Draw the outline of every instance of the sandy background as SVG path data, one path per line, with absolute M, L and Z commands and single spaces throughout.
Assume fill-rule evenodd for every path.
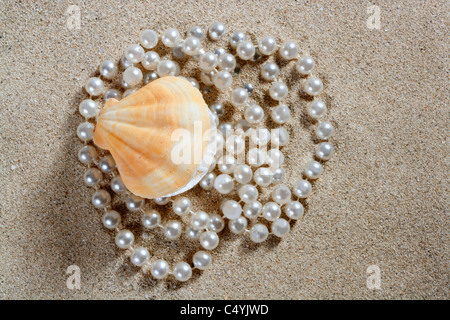
M 356 1 L 231 1 L 156 1 L 131 3 L 127 1 L 97 1 L 93 4 L 80 1 L 2 1 L 0 38 L 0 298 L 38 299 L 113 298 L 155 299 L 206 298 L 326 299 L 449 298 L 448 128 L 449 118 L 448 98 L 448 1 Z M 100 214 L 90 203 L 91 191 L 82 184 L 83 168 L 75 154 L 82 145 L 74 133 L 81 120 L 77 110 L 79 102 L 87 96 L 81 89 L 86 79 L 95 73 L 100 62 L 108 58 L 118 59 L 126 46 L 137 41 L 140 29 L 151 28 L 161 31 L 169 27 L 179 28 L 184 34 L 194 23 L 206 27 L 215 20 L 225 21 L 230 31 L 245 30 L 255 39 L 269 33 L 281 39 L 294 38 L 317 59 L 317 75 L 324 79 L 330 118 L 337 128 L 332 141 L 337 149 L 336 155 L 326 165 L 324 175 L 314 184 L 314 194 L 308 199 L 305 219 L 295 225 L 291 234 L 281 243 L 272 239 L 259 246 L 252 245 L 245 237 L 236 237 L 224 232 L 220 246 L 214 253 L 214 266 L 204 274 L 195 273 L 192 281 L 184 284 L 154 281 L 144 272 L 130 266 L 129 260 L 114 246 L 112 234 L 101 226 Z M 294 95 L 289 102 L 294 118 L 289 127 L 293 140 L 286 149 L 288 167 L 286 181 L 291 186 L 312 154 L 314 145 L 310 135 L 313 124 L 305 114 L 306 100 Z M 191 256 L 197 246 L 162 241 L 157 234 L 146 242 L 154 253 L 173 262 Z M 73 263 L 81 268 L 81 290 L 70 291 L 66 286 L 66 268 Z M 375 264 L 381 268 L 381 290 L 371 291 L 366 287 L 367 267 Z M 67 29 L 65 12 L 72 3 L 81 8 L 81 30 Z M 381 10 L 381 30 L 367 28 L 367 6 L 378 4 Z M 213 197 L 206 204 L 198 188 L 189 193 L 196 207 L 211 211 L 220 199 Z M 257 80 L 257 73 L 250 63 L 236 83 Z M 127 213 L 126 222 L 139 233 L 138 218 Z M 289 85 L 295 88 L 298 78 L 290 76 Z

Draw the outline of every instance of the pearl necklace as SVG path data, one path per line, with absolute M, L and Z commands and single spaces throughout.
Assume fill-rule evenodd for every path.
M 270 235 L 282 238 L 290 232 L 291 220 L 301 219 L 305 209 L 299 200 L 308 197 L 312 190 L 310 181 L 319 178 L 323 170 L 323 161 L 329 160 L 335 148 L 326 141 L 333 134 L 333 125 L 328 121 L 319 121 L 327 112 L 326 104 L 316 98 L 322 91 L 323 85 L 320 79 L 311 75 L 316 63 L 309 55 L 299 55 L 299 47 L 294 41 L 286 41 L 279 45 L 274 37 L 262 37 L 255 46 L 243 32 L 234 32 L 228 42 L 242 62 L 259 60 L 264 56 L 270 56 L 259 70 L 263 80 L 270 82 L 269 96 L 280 104 L 272 109 L 271 116 L 274 123 L 281 125 L 289 121 L 291 116 L 289 107 L 281 102 L 289 95 L 288 85 L 278 79 L 281 68 L 269 58 L 278 52 L 283 60 L 296 62 L 295 68 L 303 82 L 303 92 L 315 98 L 307 105 L 307 114 L 318 122 L 315 129 L 315 135 L 321 142 L 317 145 L 315 155 L 317 159 L 309 162 L 304 171 L 304 178 L 297 182 L 292 191 L 281 182 L 285 171 L 280 167 L 284 162 L 284 155 L 279 149 L 289 142 L 289 133 L 282 125 L 271 132 L 260 124 L 264 116 L 264 108 L 249 100 L 254 88 L 249 83 L 231 90 L 234 75 L 240 73 L 235 56 L 221 48 L 207 53 L 202 47 L 202 41 L 206 36 L 202 27 L 196 26 L 188 31 L 186 40 L 182 40 L 178 29 L 168 29 L 159 36 L 153 29 L 141 32 L 140 43 L 129 46 L 121 60 L 124 70 L 121 83 L 123 93 L 117 89 L 105 89 L 104 81 L 117 79 L 119 67 L 114 61 L 108 60 L 101 63 L 99 70 L 101 76 L 88 79 L 84 88 L 90 97 L 79 104 L 79 112 L 86 120 L 77 127 L 77 135 L 85 143 L 78 153 L 79 160 L 88 167 L 84 175 L 85 184 L 96 189 L 91 199 L 94 206 L 104 211 L 102 222 L 105 227 L 116 232 L 115 243 L 121 249 L 127 249 L 132 263 L 140 268 L 148 263 L 152 277 L 160 280 L 172 274 L 179 282 L 191 279 L 193 269 L 206 270 L 212 263 L 211 251 L 219 245 L 219 233 L 224 229 L 226 218 L 231 232 L 235 234 L 247 234 L 254 243 L 264 242 Z M 95 124 L 89 120 L 98 117 L 100 103 L 93 98 L 106 101 L 111 98 L 120 99 L 133 93 L 138 86 L 168 75 L 180 76 L 180 67 L 177 62 L 161 57 L 154 49 L 160 40 L 165 47 L 171 48 L 173 58 L 180 59 L 191 57 L 199 63 L 201 84 L 194 78 L 186 78 L 206 96 L 214 85 L 218 90 L 230 92 L 230 103 L 236 107 L 245 106 L 244 118 L 235 125 L 219 121 L 225 112 L 223 103 L 214 103 L 209 106 L 221 134 L 214 135 L 219 151 L 225 146 L 228 154 L 223 157 L 221 152 L 211 162 L 209 171 L 199 184 L 204 190 L 214 190 L 223 195 L 234 195 L 240 200 L 224 199 L 219 207 L 222 215 L 215 213 L 209 214 L 203 211 L 193 211 L 191 201 L 185 196 L 152 199 L 157 206 L 164 206 L 170 203 L 175 214 L 181 217 L 190 215 L 183 237 L 183 223 L 176 220 L 164 221 L 156 209 L 144 210 L 146 200 L 129 192 L 117 172 L 113 158 L 102 150 L 98 150 L 92 143 Z M 115 194 L 127 196 L 125 203 L 128 210 L 142 213 L 141 224 L 148 231 L 160 228 L 167 239 L 176 241 L 180 237 L 199 241 L 204 250 L 197 251 L 193 256 L 193 265 L 184 261 L 176 263 L 172 269 L 164 259 L 153 259 L 145 246 L 133 247 L 136 242 L 134 233 L 122 226 L 121 214 L 112 208 L 111 193 L 106 190 L 107 184 L 104 175 L 111 177 L 110 188 Z M 211 25 L 208 30 L 209 38 L 213 41 L 221 40 L 226 32 L 225 24 L 218 22 Z M 276 184 L 272 194 L 272 201 L 260 204 L 258 187 L 265 188 L 272 184 Z M 238 162 L 234 156 L 244 153 L 246 137 L 257 146 L 248 150 L 245 162 Z M 267 152 L 261 149 L 270 143 L 272 148 Z M 286 218 L 281 218 L 283 207 Z M 292 192 L 298 199 L 292 201 Z M 271 224 L 271 232 L 266 225 L 267 222 Z

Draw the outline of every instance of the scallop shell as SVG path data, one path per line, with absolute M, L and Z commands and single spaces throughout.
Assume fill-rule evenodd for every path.
M 176 195 L 193 187 L 208 172 L 209 160 L 215 155 L 215 146 L 211 142 L 211 133 L 216 126 L 213 118 L 200 92 L 189 82 L 183 78 L 167 76 L 153 81 L 127 97 L 119 101 L 113 99 L 109 99 L 100 113 L 94 133 L 94 143 L 102 149 L 109 150 L 116 163 L 118 170 L 125 185 L 133 193 L 144 198 L 152 198 Z

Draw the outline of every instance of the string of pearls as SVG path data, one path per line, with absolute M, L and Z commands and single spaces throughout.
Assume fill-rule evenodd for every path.
M 109 187 L 115 194 L 125 194 L 127 210 L 142 213 L 141 225 L 148 230 L 162 229 L 164 236 L 170 240 L 179 239 L 183 233 L 183 223 L 176 220 L 164 221 L 156 209 L 144 210 L 145 199 L 132 194 L 127 190 L 116 169 L 114 159 L 109 155 L 100 156 L 99 152 L 91 143 L 95 126 L 94 122 L 100 110 L 102 96 L 104 102 L 111 98 L 120 99 L 131 94 L 141 85 L 167 75 L 180 76 L 180 68 L 177 62 L 160 56 L 154 49 L 160 41 L 165 46 L 172 49 L 172 56 L 179 59 L 191 56 L 198 63 L 203 92 L 208 92 L 211 85 L 228 94 L 231 104 L 236 107 L 245 106 L 243 117 L 236 125 L 219 120 L 225 114 L 224 104 L 217 102 L 210 106 L 220 133 L 214 136 L 219 151 L 225 146 L 228 153 L 223 157 L 214 158 L 209 171 L 199 184 L 204 190 L 214 190 L 225 196 L 236 194 L 239 200 L 224 199 L 219 207 L 222 215 L 215 213 L 209 214 L 203 211 L 193 211 L 191 201 L 182 195 L 174 199 L 158 198 L 153 200 L 159 207 L 171 203 L 174 214 L 182 217 L 190 214 L 189 223 L 184 232 L 186 238 L 199 241 L 203 249 L 196 252 L 193 257 L 193 266 L 185 261 L 177 262 L 171 270 L 168 262 L 159 258 L 150 263 L 150 272 L 155 279 L 163 279 L 170 274 L 180 281 L 186 281 L 191 278 L 193 269 L 205 270 L 212 264 L 211 251 L 219 245 L 219 234 L 224 228 L 227 220 L 230 231 L 235 234 L 247 233 L 253 242 L 262 243 L 272 234 L 277 237 L 284 237 L 290 232 L 290 221 L 302 218 L 305 209 L 299 200 L 308 197 L 313 190 L 310 181 L 319 178 L 323 170 L 323 161 L 329 160 L 335 150 L 328 141 L 333 132 L 333 125 L 328 121 L 320 121 L 326 114 L 327 108 L 324 102 L 316 98 L 323 90 L 322 80 L 312 75 L 316 62 L 308 55 L 300 55 L 300 49 L 294 41 L 288 41 L 278 44 L 274 37 L 262 37 L 255 45 L 244 32 L 234 32 L 229 39 L 229 45 L 240 59 L 256 61 L 263 56 L 272 56 L 277 52 L 285 61 L 295 61 L 295 68 L 302 77 L 304 92 L 315 99 L 307 105 L 307 114 L 318 122 L 315 129 L 315 135 L 321 142 L 316 146 L 315 159 L 307 164 L 304 173 L 305 178 L 299 180 L 292 190 L 282 183 L 285 171 L 279 166 L 284 164 L 284 154 L 278 149 L 289 143 L 289 132 L 282 126 L 292 118 L 289 107 L 282 102 L 290 94 L 287 85 L 279 79 L 280 68 L 273 60 L 267 60 L 260 68 L 261 77 L 270 83 L 269 96 L 280 103 L 271 111 L 271 119 L 280 126 L 271 132 L 260 124 L 265 116 L 264 109 L 249 98 L 254 90 L 251 84 L 232 89 L 234 71 L 238 68 L 235 55 L 220 48 L 207 53 L 201 44 L 207 33 L 199 26 L 194 26 L 187 33 L 187 37 L 183 40 L 179 31 L 175 29 L 167 29 L 160 35 L 152 30 L 144 30 L 140 36 L 140 44 L 133 44 L 127 48 L 121 60 L 123 70 L 121 86 L 125 92 L 105 87 L 105 81 L 115 80 L 119 73 L 119 65 L 111 60 L 102 61 L 99 68 L 100 77 L 93 77 L 87 80 L 84 88 L 90 97 L 79 104 L 79 112 L 86 119 L 77 127 L 77 136 L 85 143 L 78 153 L 79 160 L 88 167 L 84 175 L 84 183 L 95 190 L 91 200 L 93 205 L 104 212 L 102 219 L 103 227 L 116 231 L 115 242 L 120 249 L 129 249 L 131 262 L 135 265 L 141 267 L 150 262 L 151 256 L 147 248 L 141 246 L 134 248 L 135 236 L 130 230 L 121 228 L 121 214 L 111 208 L 111 197 L 105 177 L 111 177 Z M 217 22 L 208 27 L 209 38 L 214 41 L 222 39 L 227 32 L 224 23 Z M 276 183 L 271 195 L 272 201 L 262 204 L 259 200 L 258 187 L 264 188 Z M 246 156 L 247 163 L 238 163 L 234 155 L 244 153 L 246 137 L 256 146 L 249 149 Z M 194 78 L 186 78 L 196 87 L 200 89 L 200 83 Z M 271 148 L 267 153 L 264 149 L 270 142 Z M 264 221 L 270 222 L 270 232 Z M 292 201 L 292 194 L 298 199 Z M 281 217 L 283 210 L 286 218 Z

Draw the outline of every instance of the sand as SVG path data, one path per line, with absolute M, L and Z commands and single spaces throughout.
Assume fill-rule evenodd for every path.
M 449 117 L 448 98 L 448 3 L 444 1 L 379 1 L 381 29 L 370 29 L 367 25 L 369 1 L 239 1 L 158 1 L 131 3 L 127 1 L 106 2 L 62 1 L 3 1 L 1 13 L 0 98 L 0 298 L 7 299 L 392 299 L 449 299 L 448 129 Z M 77 111 L 79 102 L 87 97 L 82 88 L 86 79 L 95 74 L 99 63 L 106 58 L 118 59 L 126 46 L 136 41 L 141 29 L 152 28 L 160 31 L 171 26 L 184 32 L 195 23 L 206 27 L 215 20 L 225 21 L 230 31 L 245 30 L 255 39 L 266 34 L 276 35 L 278 39 L 294 39 L 317 60 L 316 72 L 324 81 L 330 119 L 337 129 L 331 141 L 336 147 L 336 154 L 325 166 L 324 175 L 314 183 L 314 194 L 305 202 L 306 212 L 304 219 L 296 223 L 286 240 L 277 241 L 272 238 L 262 245 L 254 245 L 245 237 L 236 237 L 224 231 L 211 268 L 203 273 L 195 272 L 192 280 L 181 284 L 174 281 L 160 282 L 152 280 L 147 271 L 132 267 L 126 255 L 115 247 L 112 233 L 101 227 L 100 214 L 90 203 L 91 190 L 82 183 L 83 165 L 78 162 L 76 154 L 81 145 L 74 132 L 81 119 Z M 305 114 L 306 99 L 296 94 L 287 101 L 295 116 L 288 127 L 293 139 L 285 149 L 287 169 L 286 184 L 292 186 L 315 149 L 311 134 L 314 124 Z M 145 243 L 155 255 L 173 262 L 191 257 L 197 246 L 162 240 L 158 234 L 151 233 Z M 221 197 L 205 196 L 199 188 L 190 192 L 195 207 L 212 213 Z M 75 264 L 81 269 L 81 290 L 68 290 L 66 268 Z M 81 29 L 68 29 L 66 10 L 72 3 L 80 7 Z M 367 267 L 377 265 L 380 269 L 381 289 L 370 290 L 367 286 Z M 251 64 L 245 67 L 237 83 L 258 81 L 256 67 Z M 135 232 L 141 232 L 136 215 L 126 213 L 126 221 Z M 297 90 L 300 79 L 292 72 L 287 83 Z M 256 90 L 256 98 L 265 96 Z

